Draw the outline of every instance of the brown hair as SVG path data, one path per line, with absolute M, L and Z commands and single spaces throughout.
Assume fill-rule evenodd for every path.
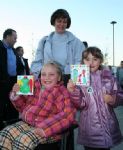
M 83 51 L 82 55 L 82 59 L 81 63 L 83 64 L 83 60 L 87 58 L 89 53 L 90 53 L 97 58 L 99 58 L 101 62 L 102 63 L 104 59 L 104 57 L 100 49 L 96 47 L 88 47 L 87 49 Z
M 56 18 L 57 19 L 62 18 L 66 18 L 67 20 L 67 28 L 69 28 L 71 24 L 71 19 L 68 12 L 64 9 L 58 9 L 54 12 L 53 13 L 51 16 L 51 21 L 50 19 L 51 25 L 53 25 L 54 26 Z

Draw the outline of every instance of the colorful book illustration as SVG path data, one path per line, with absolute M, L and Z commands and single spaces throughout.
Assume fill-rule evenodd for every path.
M 81 65 L 71 65 L 71 78 L 76 85 L 78 85 L 89 86 L 90 84 L 90 70 L 88 66 L 83 64 L 79 64 Z
M 33 95 L 34 85 L 34 77 L 31 75 L 18 75 L 17 78 L 17 82 L 20 87 L 20 91 L 16 93 L 19 95 Z

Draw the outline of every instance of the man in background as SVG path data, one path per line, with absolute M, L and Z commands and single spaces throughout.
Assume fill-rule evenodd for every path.
M 18 60 L 15 54 L 15 51 L 13 47 L 16 42 L 17 38 L 17 34 L 15 30 L 11 29 L 7 29 L 3 34 L 3 38 L 4 39 L 0 40 L 0 131 L 4 126 L 4 122 L 7 121 L 18 118 L 18 113 L 10 101 L 9 96 L 9 94 L 14 84 L 17 80 L 17 73 L 18 65 L 17 60 Z
M 19 66 L 18 70 L 18 74 L 21 75 L 29 75 L 30 74 L 28 62 L 28 59 L 27 59 L 23 57 L 24 51 L 23 47 L 22 46 L 18 46 L 15 50 L 16 54 L 18 57 L 18 64 L 19 62 L 18 68 Z

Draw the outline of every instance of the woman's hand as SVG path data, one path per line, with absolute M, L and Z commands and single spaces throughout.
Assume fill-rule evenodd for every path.
M 75 89 L 75 85 L 71 79 L 70 79 L 67 85 L 67 88 L 69 92 L 73 92 Z

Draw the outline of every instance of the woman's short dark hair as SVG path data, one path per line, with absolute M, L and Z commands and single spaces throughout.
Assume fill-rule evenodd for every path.
M 6 29 L 3 34 L 3 39 L 7 39 L 5 38 L 9 35 L 12 35 L 13 32 L 17 32 L 16 31 L 10 28 L 8 29 Z
M 71 24 L 71 19 L 68 12 L 66 10 L 62 9 L 58 9 L 54 12 L 53 13 L 51 16 L 51 21 L 50 19 L 51 25 L 53 25 L 54 27 L 55 21 L 56 19 L 63 18 L 67 18 L 67 28 L 69 28 Z
M 84 63 L 83 60 L 87 58 L 89 53 L 90 53 L 97 58 L 99 58 L 101 60 L 101 64 L 103 62 L 104 58 L 104 57 L 100 49 L 96 47 L 88 47 L 87 49 L 83 51 L 82 56 L 82 65 Z

